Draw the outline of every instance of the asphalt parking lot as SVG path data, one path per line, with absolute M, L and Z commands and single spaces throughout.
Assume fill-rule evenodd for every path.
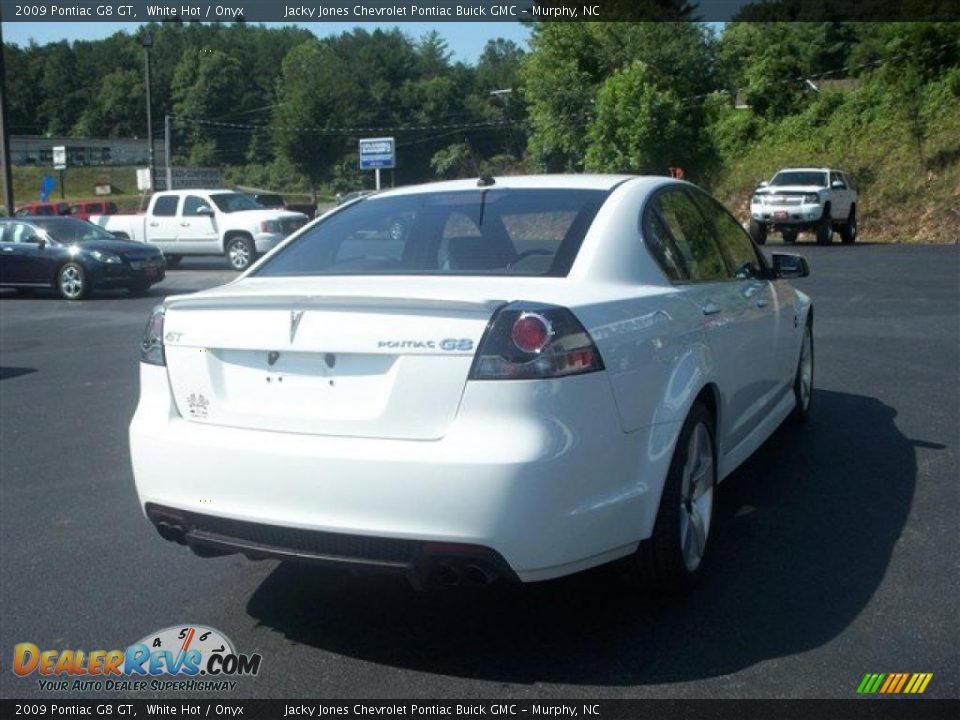
M 138 343 L 148 309 L 164 294 L 188 292 L 230 280 L 234 275 L 218 261 L 187 261 L 146 299 L 107 294 L 82 303 L 67 303 L 47 294 L 28 299 L 0 290 L 0 607 L 0 694 L 5 697 L 42 696 L 35 677 L 20 680 L 9 671 L 13 645 L 29 641 L 43 648 L 119 649 L 162 627 L 197 622 L 221 629 L 241 651 L 263 654 L 261 676 L 239 682 L 235 697 L 693 697 L 851 697 L 866 672 L 933 672 L 926 696 L 956 698 L 960 693 L 960 558 L 958 459 L 960 416 L 960 247 L 799 244 L 813 275 L 799 284 L 815 301 L 816 394 L 809 426 L 785 426 L 720 490 L 712 566 L 695 594 L 681 602 L 666 603 L 629 594 L 605 570 L 529 587 L 418 594 L 393 579 L 360 578 L 232 557 L 204 560 L 158 537 L 139 511 L 131 476 L 126 431 L 137 401 Z

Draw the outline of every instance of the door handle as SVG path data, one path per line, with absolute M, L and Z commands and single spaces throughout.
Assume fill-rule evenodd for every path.
M 182 227 L 190 227 L 190 223 L 188 222 L 181 222 L 180 225 Z
M 160 223 L 156 222 L 151 222 L 148 224 L 152 227 L 158 227 Z
M 703 314 L 707 316 L 717 314 L 722 312 L 723 308 L 712 300 L 707 300 L 701 307 Z
M 4 247 L 2 248 L 3 252 L 12 253 L 14 252 L 14 248 L 10 247 Z

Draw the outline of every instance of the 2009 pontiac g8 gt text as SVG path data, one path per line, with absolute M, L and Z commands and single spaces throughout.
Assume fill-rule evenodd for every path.
M 639 578 L 669 589 L 686 589 L 700 573 L 711 536 L 715 486 L 748 457 L 790 413 L 805 418 L 812 395 L 812 303 L 785 279 L 808 274 L 802 257 L 775 254 L 769 264 L 727 210 L 697 187 L 665 177 L 541 176 L 449 182 L 389 191 L 342 206 L 296 233 L 235 282 L 196 295 L 169 298 L 152 312 L 143 339 L 140 400 L 130 431 L 136 486 L 146 514 L 163 536 L 206 554 L 231 552 L 401 571 L 420 584 L 548 579 L 623 557 Z

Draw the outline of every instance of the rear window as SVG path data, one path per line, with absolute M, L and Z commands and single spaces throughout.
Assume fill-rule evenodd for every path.
M 258 276 L 359 275 L 401 274 L 408 275 L 481 275 L 564 276 L 569 272 L 586 232 L 608 193 L 601 190 L 558 189 L 492 189 L 455 192 L 427 193 L 367 199 L 336 213 L 307 231 L 270 258 L 254 273 Z

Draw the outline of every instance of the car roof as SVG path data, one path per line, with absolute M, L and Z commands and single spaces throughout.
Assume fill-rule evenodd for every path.
M 789 168 L 783 168 L 777 171 L 776 174 L 783 172 L 796 172 L 800 171 L 805 172 L 845 172 L 839 168 L 817 167 L 791 167 Z
M 648 181 L 655 185 L 669 178 L 661 176 L 648 176 L 593 174 L 545 174 L 543 175 L 509 176 L 494 177 L 492 185 L 478 186 L 478 178 L 444 181 L 384 190 L 367 199 L 374 200 L 404 195 L 434 192 L 452 192 L 482 189 L 577 189 L 610 191 L 627 181 Z

